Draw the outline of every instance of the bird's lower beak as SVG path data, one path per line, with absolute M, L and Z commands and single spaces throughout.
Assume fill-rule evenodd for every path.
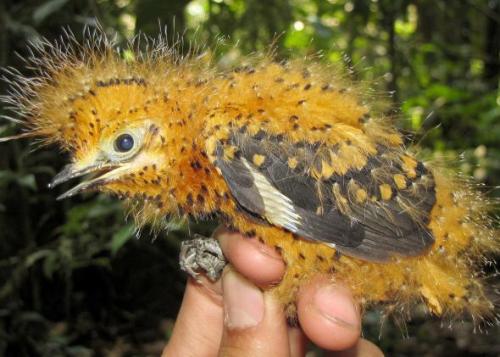
M 122 166 L 118 164 L 101 163 L 99 164 L 94 164 L 83 168 L 79 168 L 72 164 L 66 165 L 61 172 L 58 173 L 49 184 L 48 187 L 52 188 L 60 184 L 81 176 L 94 173 L 98 173 L 98 176 L 84 181 L 57 197 L 57 200 L 61 200 L 75 195 L 84 191 L 92 190 L 103 184 L 115 179 L 118 169 Z

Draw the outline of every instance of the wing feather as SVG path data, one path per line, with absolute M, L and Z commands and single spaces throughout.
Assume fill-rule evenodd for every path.
M 364 167 L 350 171 L 344 175 L 320 179 L 312 174 L 311 168 L 322 166 L 317 163 L 336 149 L 322 145 L 302 143 L 293 145 L 262 134 L 255 138 L 242 133 L 234 133 L 226 143 L 217 143 L 215 162 L 239 206 L 251 214 L 294 233 L 308 240 L 324 243 L 334 247 L 341 253 L 372 261 L 386 261 L 395 256 L 413 256 L 421 254 L 433 244 L 434 238 L 424 223 L 435 201 L 434 186 L 429 184 L 430 173 L 419 164 L 419 175 L 426 174 L 427 178 L 425 189 L 420 189 L 417 176 L 412 183 L 419 188 L 412 194 L 410 190 L 393 189 L 393 197 L 382 199 L 381 193 L 377 193 L 378 180 L 391 181 L 395 174 L 401 174 L 401 166 L 378 157 L 368 160 Z M 354 183 L 366 191 L 368 199 L 356 203 L 350 198 L 349 183 Z M 341 204 L 330 188 L 338 183 L 340 198 L 348 201 Z M 369 177 L 372 169 L 385 169 L 385 176 Z M 225 146 L 233 146 L 231 152 L 236 152 L 230 159 L 224 156 Z M 288 158 L 292 157 L 301 164 L 290 167 Z M 404 200 L 406 207 L 399 204 Z

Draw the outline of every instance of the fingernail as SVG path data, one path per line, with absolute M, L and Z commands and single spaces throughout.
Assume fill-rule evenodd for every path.
M 352 299 L 338 287 L 326 286 L 319 289 L 314 296 L 313 303 L 315 309 L 327 320 L 335 324 L 345 328 L 358 330 L 360 329 L 359 322 L 359 316 L 356 308 L 352 302 Z
M 222 280 L 224 303 L 224 322 L 227 328 L 232 329 L 243 329 L 256 326 L 262 321 L 264 314 L 264 300 L 262 292 L 255 286 L 250 283 L 234 271 L 228 270 L 224 275 Z

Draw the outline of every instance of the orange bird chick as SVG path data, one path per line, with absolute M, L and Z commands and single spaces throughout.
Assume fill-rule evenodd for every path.
M 139 226 L 147 223 L 161 230 L 172 216 L 202 218 L 214 214 L 224 223 L 249 236 L 255 236 L 281 253 L 287 267 L 283 280 L 271 289 L 284 305 L 290 317 L 295 315 L 295 297 L 300 286 L 319 273 L 328 274 L 332 280 L 347 285 L 364 307 L 384 303 L 402 311 L 413 303 L 424 301 L 433 314 L 455 316 L 467 310 L 475 317 L 492 316 L 494 307 L 487 296 L 481 266 L 488 254 L 498 252 L 497 235 L 487 214 L 488 201 L 466 183 L 438 167 L 422 161 L 404 146 L 402 136 L 384 116 L 372 109 L 355 86 L 322 64 L 298 60 L 280 64 L 268 57 L 253 60 L 254 65 L 222 71 L 193 55 L 182 57 L 160 40 L 147 52 L 141 52 L 131 43 L 134 60 L 125 60 L 115 44 L 98 34 L 90 36 L 82 46 L 69 36 L 61 43 L 33 45 L 33 56 L 26 61 L 38 73 L 29 78 L 11 70 L 9 93 L 2 98 L 21 117 L 25 131 L 21 136 L 37 137 L 47 144 L 55 144 L 71 155 L 71 163 L 53 180 L 53 185 L 90 173 L 95 175 L 59 197 L 68 197 L 84 191 L 97 190 L 113 194 L 124 200 Z

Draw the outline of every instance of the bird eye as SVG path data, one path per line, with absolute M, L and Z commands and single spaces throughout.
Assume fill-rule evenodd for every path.
M 115 150 L 118 152 L 124 153 L 130 151 L 134 146 L 134 138 L 129 134 L 121 134 L 115 139 L 114 146 Z

